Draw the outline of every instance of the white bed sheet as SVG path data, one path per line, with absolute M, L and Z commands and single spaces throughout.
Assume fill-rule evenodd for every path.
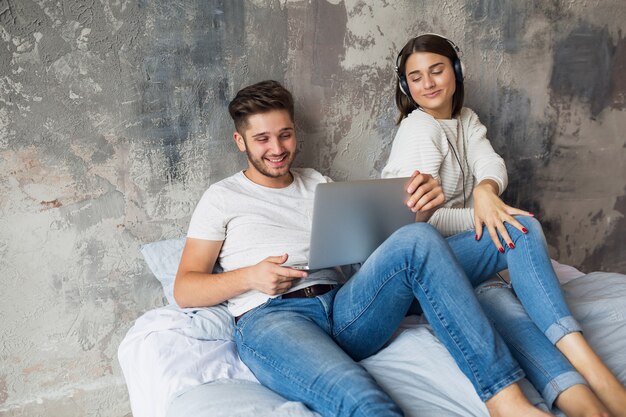
M 220 340 L 197 340 L 201 319 L 190 320 L 189 315 L 170 307 L 150 311 L 138 320 L 120 346 L 119 357 L 127 383 L 134 417 L 163 416 L 172 417 L 193 416 L 285 416 L 308 417 L 317 415 L 298 403 L 288 402 L 257 383 L 253 375 L 239 360 L 233 342 Z M 427 325 L 407 322 L 392 343 L 380 352 L 361 362 L 405 411 L 407 416 L 461 416 L 488 417 L 487 411 L 467 379 L 460 371 L 446 350 L 431 332 Z M 591 344 L 622 381 L 626 384 L 626 276 L 620 274 L 592 273 L 567 283 L 563 287 L 575 317 L 579 319 Z M 537 392 L 531 389 L 527 394 L 540 401 Z
M 128 388 L 133 417 L 164 417 L 172 397 L 189 389 L 211 381 L 231 379 L 256 382 L 254 375 L 239 359 L 234 342 L 222 340 L 203 340 L 203 328 L 206 321 L 216 318 L 205 310 L 187 311 L 169 306 L 147 312 L 138 319 L 122 341 L 118 350 L 118 357 Z

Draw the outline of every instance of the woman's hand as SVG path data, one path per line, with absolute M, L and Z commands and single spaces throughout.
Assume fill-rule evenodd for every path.
M 411 195 L 405 204 L 415 213 L 422 211 L 427 211 L 436 209 L 445 202 L 443 190 L 438 181 L 429 174 L 420 173 L 419 171 L 415 171 L 412 175 L 406 191 Z
M 496 247 L 500 252 L 504 252 L 498 234 L 503 238 L 506 243 L 511 249 L 515 247 L 505 227 L 504 222 L 507 222 L 522 232 L 527 234 L 527 230 L 512 216 L 517 215 L 522 215 L 533 216 L 532 213 L 509 206 L 502 201 L 498 196 L 498 186 L 496 182 L 492 180 L 484 180 L 473 189 L 474 207 L 474 219 L 476 234 L 476 240 L 481 240 L 483 229 L 483 225 L 485 225 L 490 236 Z

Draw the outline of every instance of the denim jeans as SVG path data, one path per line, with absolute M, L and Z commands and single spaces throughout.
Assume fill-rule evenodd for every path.
M 506 343 L 514 357 L 520 364 L 528 379 L 541 395 L 550 409 L 554 406 L 554 402 L 559 394 L 576 384 L 586 384 L 585 380 L 575 369 L 571 364 L 535 324 L 516 295 L 512 286 L 503 282 L 487 282 L 479 286 L 476 290 L 477 297 L 484 311 Z
M 512 276 L 521 281 L 519 298 L 537 311 L 530 316 L 550 339 L 557 339 L 578 328 L 562 298 L 558 286 L 544 285 L 543 278 L 553 271 L 545 249 L 545 241 L 539 225 L 534 219 L 520 218 L 530 232 L 526 235 L 509 229 L 517 248 L 499 253 L 488 237 L 475 242 L 472 231 L 457 235 L 446 240 L 429 224 L 417 223 L 401 228 L 380 246 L 345 285 L 319 297 L 302 299 L 274 298 L 245 314 L 238 322 L 235 337 L 240 356 L 263 384 L 291 400 L 300 401 L 324 416 L 401 416 L 402 411 L 357 362 L 377 352 L 391 337 L 412 303 L 416 299 L 436 334 L 449 351 L 482 400 L 487 400 L 503 388 L 522 378 L 524 374 L 503 340 L 494 329 L 478 303 L 472 288 L 508 265 Z

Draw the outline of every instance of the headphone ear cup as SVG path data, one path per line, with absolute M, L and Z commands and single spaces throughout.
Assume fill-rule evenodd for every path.
M 454 64 L 454 68 L 455 76 L 458 82 L 462 82 L 464 80 L 465 76 L 465 67 L 463 63 L 460 59 L 457 59 Z
M 407 98 L 411 99 L 408 84 L 405 76 L 402 75 L 398 75 L 398 83 L 399 87 L 402 92 Z

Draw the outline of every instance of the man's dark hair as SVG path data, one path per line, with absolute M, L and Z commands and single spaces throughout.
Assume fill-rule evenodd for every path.
M 236 131 L 243 135 L 248 123 L 248 117 L 256 114 L 268 112 L 274 110 L 287 110 L 293 123 L 294 118 L 294 106 L 292 94 L 278 82 L 273 80 L 266 80 L 246 87 L 240 90 L 229 104 L 228 108 L 230 115 L 234 122 Z

